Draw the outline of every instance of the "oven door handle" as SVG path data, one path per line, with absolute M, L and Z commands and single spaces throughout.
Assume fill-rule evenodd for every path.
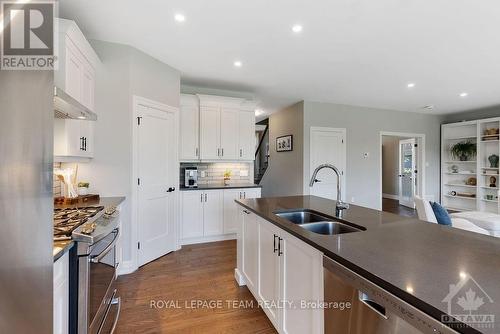
M 115 236 L 111 243 L 100 253 L 97 255 L 91 257 L 90 261 L 93 263 L 99 263 L 102 258 L 116 245 L 116 241 L 117 242 L 120 235 L 120 230 L 119 228 L 115 228 L 113 231 L 115 234 Z
M 111 328 L 110 334 L 112 334 L 114 333 L 117 326 L 117 325 L 121 310 L 121 298 L 119 297 L 113 298 L 111 305 L 117 304 L 117 313 L 113 323 L 112 330 Z

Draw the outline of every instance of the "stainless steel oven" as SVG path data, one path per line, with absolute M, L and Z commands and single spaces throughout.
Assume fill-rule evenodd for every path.
M 95 220 L 92 233 L 85 231 L 85 226 L 73 233 L 73 238 L 78 241 L 78 279 L 79 283 L 78 294 L 78 334 L 109 334 L 113 333 L 119 317 L 121 302 L 115 284 L 117 263 L 116 244 L 120 235 L 120 231 L 117 218 L 108 218 L 100 217 Z

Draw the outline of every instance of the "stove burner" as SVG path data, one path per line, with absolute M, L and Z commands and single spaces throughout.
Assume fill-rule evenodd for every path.
M 91 218 L 104 209 L 103 205 L 98 207 L 88 207 L 74 208 L 54 209 L 54 213 L 53 217 L 54 221 L 54 239 L 70 238 L 72 233 L 76 228 L 85 223 Z

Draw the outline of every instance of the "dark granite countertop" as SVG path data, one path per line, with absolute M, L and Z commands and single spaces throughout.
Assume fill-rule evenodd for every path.
M 343 220 L 364 227 L 366 231 L 330 236 L 313 233 L 275 215 L 276 211 L 296 209 L 309 209 L 334 217 L 335 201 L 312 196 L 287 197 L 238 200 L 236 202 L 321 251 L 326 255 L 433 317 L 439 320 L 448 313 L 448 305 L 443 301 L 450 291 L 450 285 L 459 283 L 463 277 L 472 277 L 491 300 L 483 298 L 484 304 L 480 307 L 481 314 L 495 314 L 494 328 L 483 328 L 480 332 L 467 326 L 459 331 L 465 333 L 500 333 L 500 238 L 488 236 L 396 215 L 353 205 L 344 214 Z M 461 295 L 465 295 L 465 291 L 461 291 Z
M 113 206 L 118 206 L 127 198 L 123 197 L 102 197 L 98 200 L 94 201 L 90 201 L 82 203 L 67 205 L 54 205 L 54 208 L 64 208 L 96 206 L 102 206 L 106 207 Z M 53 246 L 53 250 L 54 262 L 58 260 L 62 256 L 73 247 L 74 243 L 72 240 L 67 240 L 63 241 L 54 241 Z
M 180 191 L 201 190 L 205 190 L 226 189 L 230 189 L 251 188 L 261 188 L 261 186 L 259 185 L 254 184 L 250 183 L 245 183 L 243 184 L 231 184 L 227 186 L 226 186 L 222 184 L 214 184 L 200 185 L 199 184 L 197 188 L 194 188 L 180 187 Z

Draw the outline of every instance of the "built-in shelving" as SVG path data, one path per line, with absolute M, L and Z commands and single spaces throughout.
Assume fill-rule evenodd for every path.
M 441 150 L 441 202 L 446 208 L 456 211 L 483 211 L 495 213 L 500 213 L 498 197 L 500 181 L 499 166 L 491 167 L 489 157 L 493 155 L 500 155 L 500 135 L 496 129 L 500 129 L 500 117 L 455 123 L 442 125 Z M 476 156 L 467 161 L 456 160 L 451 154 L 451 147 L 461 141 L 470 141 L 476 144 Z M 474 193 L 475 197 L 458 196 L 460 192 Z M 496 177 L 496 187 L 490 187 L 490 177 Z M 487 195 L 494 195 L 495 199 L 486 199 Z M 452 173 L 452 169 L 458 168 L 458 173 Z

